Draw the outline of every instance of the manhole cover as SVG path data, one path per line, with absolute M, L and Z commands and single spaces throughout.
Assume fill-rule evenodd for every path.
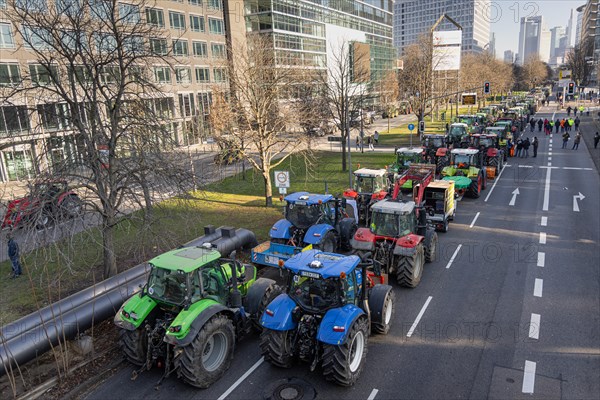
M 297 378 L 288 378 L 286 379 L 282 379 L 274 382 L 268 386 L 264 393 L 264 400 L 313 400 L 316 396 L 316 390 L 307 382 Z

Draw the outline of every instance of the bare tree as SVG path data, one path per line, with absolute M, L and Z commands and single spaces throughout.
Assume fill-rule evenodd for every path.
M 53 3 L 37 0 L 9 0 L 7 14 L 39 68 L 25 77 L 22 85 L 11 93 L 11 98 L 26 98 L 29 104 L 42 103 L 33 110 L 40 116 L 43 125 L 52 121 L 58 121 L 72 132 L 78 144 L 76 161 L 55 163 L 45 171 L 45 175 L 64 178 L 86 193 L 87 205 L 101 217 L 104 275 L 108 277 L 117 273 L 114 237 L 114 230 L 122 215 L 137 204 L 144 204 L 147 210 L 151 209 L 150 186 L 158 183 L 179 190 L 185 187 L 189 172 L 178 162 L 179 158 L 169 154 L 175 143 L 166 121 L 172 117 L 173 102 L 156 82 L 155 74 L 170 74 L 170 67 L 174 59 L 168 49 L 166 32 L 141 16 L 147 4 L 144 0 L 135 0 L 125 3 L 114 0 L 92 1 L 59 1 Z M 165 66 L 160 70 L 154 70 L 153 65 Z
M 388 113 L 388 117 L 392 113 L 393 109 L 397 106 L 399 94 L 398 87 L 398 73 L 394 70 L 390 70 L 381 77 L 375 84 L 375 90 L 378 95 L 379 103 L 380 107 Z M 387 119 L 388 125 L 388 133 L 390 130 L 390 118 Z
M 488 51 L 480 54 L 466 54 L 462 57 L 461 62 L 460 87 L 466 89 L 477 88 L 478 98 L 484 99 L 483 86 L 485 82 L 489 82 L 492 94 L 504 93 L 511 89 L 513 82 L 512 70 L 511 66 L 501 61 L 496 59 Z
M 296 88 L 300 81 L 295 68 L 277 67 L 274 57 L 273 44 L 270 37 L 257 34 L 247 37 L 246 45 L 233 44 L 230 51 L 233 56 L 228 67 L 228 77 L 231 89 L 229 93 L 216 86 L 213 90 L 213 105 L 211 109 L 210 119 L 216 134 L 216 140 L 231 147 L 263 177 L 266 206 L 272 206 L 272 188 L 271 171 L 299 150 L 307 150 L 307 136 L 291 132 L 298 124 L 296 109 L 292 99 Z
M 577 84 L 582 86 L 586 85 L 592 71 L 593 65 L 587 61 L 593 56 L 593 43 L 591 39 L 586 39 L 575 46 L 572 50 L 567 53 L 566 60 L 566 64 L 569 69 L 571 69 L 573 79 Z
M 539 55 L 535 54 L 527 58 L 524 63 L 522 67 L 523 80 L 529 83 L 529 88 L 527 89 L 533 88 L 537 84 L 542 84 L 547 78 L 547 71 L 546 64 L 539 59 Z

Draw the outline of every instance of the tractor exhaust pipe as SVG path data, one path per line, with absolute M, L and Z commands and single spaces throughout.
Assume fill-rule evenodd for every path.
M 236 251 L 231 252 L 232 268 L 232 276 L 231 278 L 232 282 L 231 305 L 234 308 L 241 308 L 242 304 L 241 294 L 238 288 L 237 267 L 236 255 Z

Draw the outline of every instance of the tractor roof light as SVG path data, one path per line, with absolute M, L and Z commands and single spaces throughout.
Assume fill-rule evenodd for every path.
M 346 273 L 342 271 L 340 274 L 340 279 L 345 279 L 346 277 Z
M 284 261 L 281 259 L 279 259 L 278 262 L 278 266 L 281 268 L 283 268 L 284 264 Z
M 314 260 L 310 262 L 309 267 L 313 269 L 319 269 L 323 267 L 322 261 Z

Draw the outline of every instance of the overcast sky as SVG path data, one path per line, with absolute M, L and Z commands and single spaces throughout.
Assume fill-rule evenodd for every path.
M 491 0 L 491 6 L 488 14 L 490 19 L 492 32 L 496 33 L 496 57 L 502 59 L 505 50 L 511 50 L 516 53 L 518 48 L 519 33 L 520 25 L 520 18 L 530 16 L 542 15 L 548 29 L 558 26 L 567 26 L 571 8 L 576 8 L 586 3 L 586 0 L 554 0 L 532 1 L 496 0 Z M 576 24 L 576 17 L 574 23 L 574 31 Z

